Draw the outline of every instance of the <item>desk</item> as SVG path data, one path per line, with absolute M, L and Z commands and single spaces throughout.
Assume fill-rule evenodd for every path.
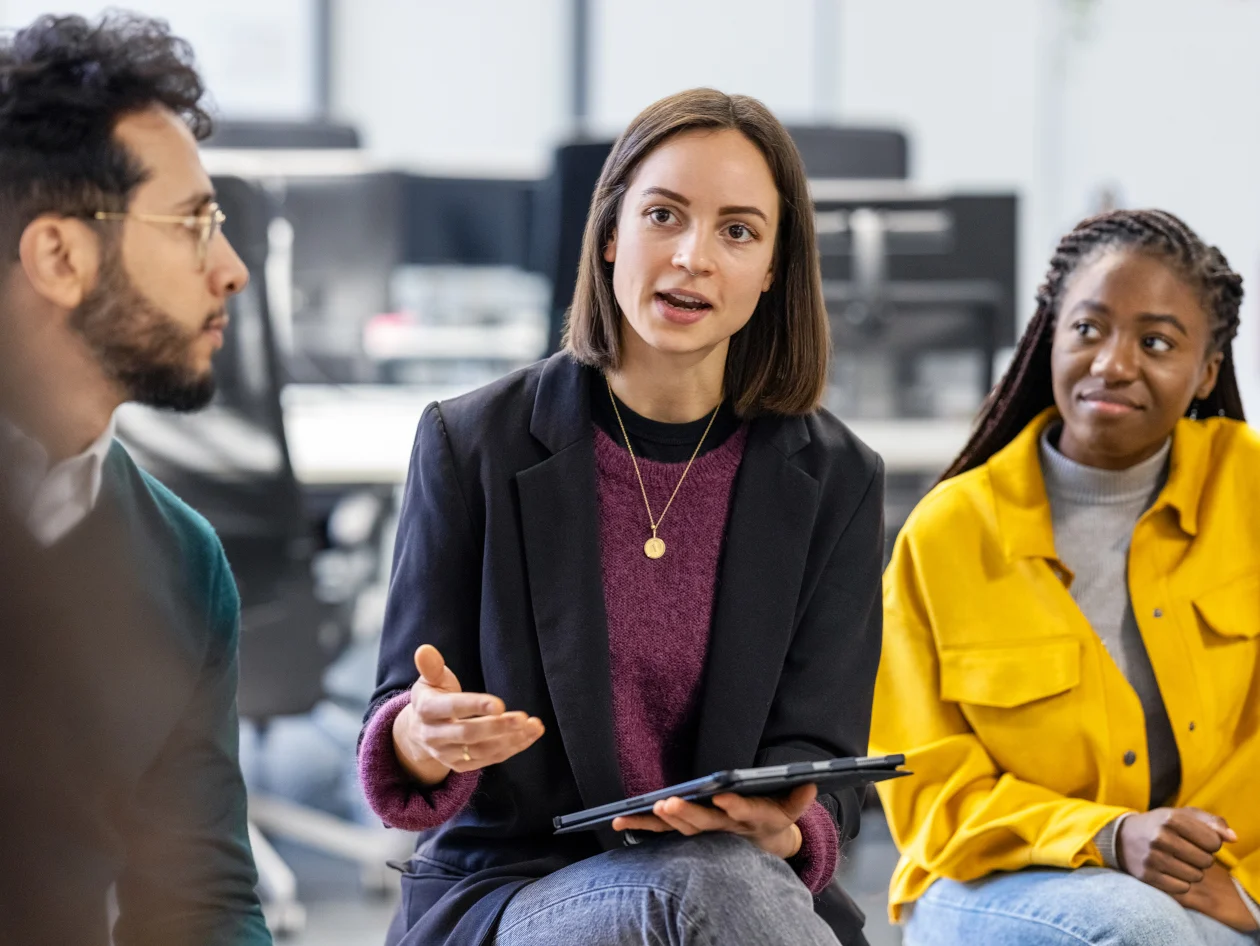
M 463 387 L 288 385 L 282 395 L 291 462 L 297 477 L 305 485 L 315 486 L 401 483 L 405 479 L 417 424 L 425 405 L 467 392 Z M 849 422 L 850 429 L 884 458 L 888 473 L 921 473 L 932 476 L 944 470 L 965 443 L 971 426 L 968 421 L 940 419 L 880 420 L 863 419 Z

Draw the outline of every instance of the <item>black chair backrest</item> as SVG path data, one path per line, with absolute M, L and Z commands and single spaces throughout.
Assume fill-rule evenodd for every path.
M 206 141 L 205 146 L 212 148 L 255 149 L 357 149 L 361 146 L 359 133 L 354 127 L 321 122 L 241 121 L 217 121 L 212 137 Z
M 539 184 L 534 206 L 532 267 L 547 277 L 553 286 L 550 312 L 548 354 L 559 349 L 565 313 L 572 303 L 585 225 L 594 191 L 604 164 L 611 150 L 613 141 L 567 143 L 555 151 L 551 174 Z
M 406 179 L 403 234 L 406 261 L 415 264 L 440 265 L 444 264 L 509 266 L 529 268 L 531 228 L 536 182 L 532 180 L 479 178 L 448 178 L 410 175 Z
M 407 175 L 391 172 L 291 177 L 277 191 L 278 211 L 292 227 L 292 326 L 295 350 L 289 364 L 291 380 L 318 383 L 348 383 L 377 381 L 377 366 L 362 349 L 363 332 L 371 317 L 391 310 L 390 286 L 393 273 L 404 260 L 405 226 L 412 215 L 407 205 Z
M 788 130 L 799 150 L 810 178 L 846 179 L 906 179 L 909 175 L 908 143 L 904 133 L 891 129 L 864 128 L 833 126 L 790 126 Z

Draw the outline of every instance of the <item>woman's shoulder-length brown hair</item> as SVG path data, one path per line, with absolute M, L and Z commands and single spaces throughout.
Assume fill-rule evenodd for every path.
M 566 320 L 565 347 L 580 363 L 605 370 L 617 370 L 621 356 L 621 315 L 613 290 L 612 267 L 602 255 L 612 237 L 629 182 L 645 157 L 673 136 L 697 129 L 737 129 L 759 148 L 768 163 L 780 197 L 780 223 L 776 242 L 773 280 L 746 326 L 730 338 L 724 385 L 738 415 L 748 418 L 763 414 L 802 415 L 818 409 L 826 385 L 830 354 L 829 325 L 823 298 L 812 201 L 802 160 L 786 129 L 761 102 L 747 96 L 727 95 L 712 89 L 693 89 L 662 99 L 640 113 L 615 143 L 597 183 L 586 225 L 574 298 Z

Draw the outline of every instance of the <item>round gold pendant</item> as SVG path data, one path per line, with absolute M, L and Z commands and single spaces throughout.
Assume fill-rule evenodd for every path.
M 646 541 L 644 547 L 644 551 L 647 557 L 654 560 L 662 557 L 665 553 L 666 547 L 663 540 L 654 536 Z

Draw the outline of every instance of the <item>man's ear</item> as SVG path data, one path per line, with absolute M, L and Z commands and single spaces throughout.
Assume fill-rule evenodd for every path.
M 57 307 L 68 310 L 77 308 L 96 283 L 100 267 L 100 242 L 98 237 L 84 221 L 46 213 L 32 221 L 23 232 L 19 244 L 20 266 L 34 291 Z

